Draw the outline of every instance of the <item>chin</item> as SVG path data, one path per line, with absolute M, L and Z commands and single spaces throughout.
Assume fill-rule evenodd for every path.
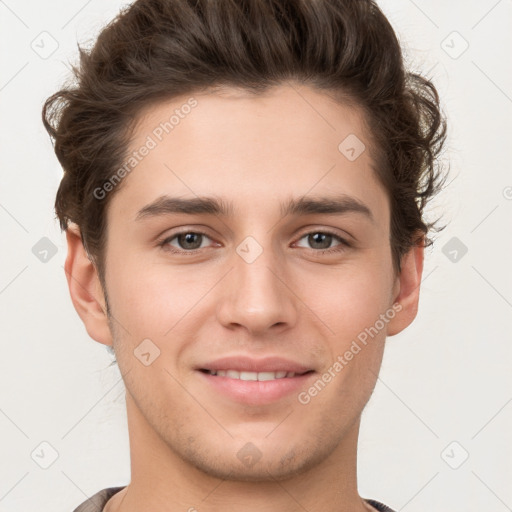
M 231 481 L 248 482 L 256 482 L 283 481 L 306 472 L 314 467 L 325 459 L 329 450 L 319 450 L 313 445 L 309 447 L 312 451 L 307 452 L 302 449 L 296 450 L 292 447 L 288 447 L 286 451 L 280 453 L 280 450 L 269 447 L 267 455 L 256 448 L 255 444 L 249 442 L 239 450 L 234 452 L 232 456 L 229 455 L 230 449 L 226 449 L 217 455 L 205 457 L 196 452 L 187 454 L 187 461 L 200 471 L 215 478 Z

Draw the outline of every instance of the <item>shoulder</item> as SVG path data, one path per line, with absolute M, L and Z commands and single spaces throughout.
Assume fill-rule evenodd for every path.
M 126 487 L 123 486 L 121 487 L 114 487 L 106 488 L 98 492 L 77 507 L 73 512 L 95 512 L 102 511 L 107 502 L 111 497 Z M 370 499 L 366 499 L 364 500 L 379 512 L 394 512 L 391 508 L 378 501 Z
M 125 488 L 123 487 L 109 487 L 111 488 L 106 488 L 98 492 L 77 507 L 73 512 L 99 512 L 103 510 L 103 508 L 109 499 L 115 494 Z
M 381 512 L 395 512 L 394 510 L 382 503 L 378 501 L 371 499 L 366 499 L 364 500 L 378 511 Z

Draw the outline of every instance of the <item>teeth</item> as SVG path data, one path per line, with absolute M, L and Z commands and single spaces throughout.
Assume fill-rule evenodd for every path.
M 254 381 L 258 380 L 258 374 L 257 372 L 253 372 L 243 371 L 239 373 L 239 378 L 240 380 L 249 381 Z
M 208 370 L 208 374 L 214 375 L 247 381 L 266 381 L 283 378 L 291 378 L 297 375 L 293 372 L 280 371 L 274 372 L 260 372 L 240 371 L 234 370 L 228 369 L 230 370 Z
M 276 372 L 259 372 L 257 375 L 257 377 L 259 381 L 263 381 L 274 380 L 276 377 Z

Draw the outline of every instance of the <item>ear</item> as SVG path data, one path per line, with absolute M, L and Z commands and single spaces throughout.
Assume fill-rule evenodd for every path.
M 112 335 L 109 328 L 104 295 L 96 268 L 90 260 L 84 247 L 81 239 L 79 227 L 75 224 L 71 224 L 66 231 L 68 252 L 65 264 L 65 269 L 68 286 L 74 307 L 83 322 L 90 337 L 99 342 L 106 345 L 112 345 Z
M 392 304 L 399 304 L 401 308 L 394 318 L 389 321 L 388 326 L 387 335 L 391 336 L 399 333 L 412 323 L 417 314 L 418 308 L 421 279 L 423 270 L 424 254 L 424 245 L 423 240 L 419 244 L 412 247 L 402 258 L 400 274 L 396 278 L 393 294 L 394 299 Z

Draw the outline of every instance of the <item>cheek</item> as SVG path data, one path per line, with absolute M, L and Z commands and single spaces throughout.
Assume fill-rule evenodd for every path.
M 317 302 L 323 304 L 323 310 L 319 315 L 332 332 L 328 334 L 328 355 L 325 361 L 326 365 L 324 372 L 333 376 L 332 383 L 328 385 L 330 391 L 324 394 L 318 402 L 318 406 L 329 406 L 330 400 L 345 408 L 349 403 L 348 411 L 360 410 L 369 398 L 374 387 L 381 363 L 384 349 L 387 324 L 382 318 L 390 308 L 388 301 L 390 281 L 387 272 L 358 272 L 354 271 L 350 275 L 346 274 L 338 280 L 332 280 L 324 290 L 323 299 L 317 296 Z
M 338 276 L 332 276 L 322 289 L 322 293 L 311 297 L 313 308 L 332 330 L 337 338 L 341 340 L 351 340 L 366 328 L 373 326 L 381 314 L 385 312 L 390 307 L 389 301 L 391 281 L 387 272 L 381 271 L 370 272 L 366 270 L 353 268 L 350 272 L 340 272 Z
M 215 312 L 206 310 L 210 301 L 201 300 L 209 294 L 223 273 L 220 269 L 207 266 L 186 264 L 178 265 L 167 264 L 163 258 L 150 258 L 120 250 L 110 252 L 107 286 L 112 313 L 115 317 L 134 337 L 134 341 L 145 338 L 161 339 L 184 319 L 189 323 L 196 316 Z M 332 267 L 313 271 L 302 268 L 290 277 L 293 287 L 303 299 L 308 308 L 328 327 L 326 333 L 329 337 L 334 331 L 336 339 L 350 341 L 366 328 L 370 327 L 388 307 L 391 282 L 390 275 L 391 264 L 382 252 L 371 251 L 371 253 L 342 265 L 337 269 Z
M 212 279 L 200 272 L 193 271 L 186 265 L 172 267 L 161 262 L 153 262 L 135 257 L 124 259 L 122 265 L 115 266 L 111 265 L 107 285 L 113 313 L 119 322 L 126 326 L 128 331 L 150 337 L 161 337 L 181 319 L 185 317 L 191 309 L 208 290 Z

